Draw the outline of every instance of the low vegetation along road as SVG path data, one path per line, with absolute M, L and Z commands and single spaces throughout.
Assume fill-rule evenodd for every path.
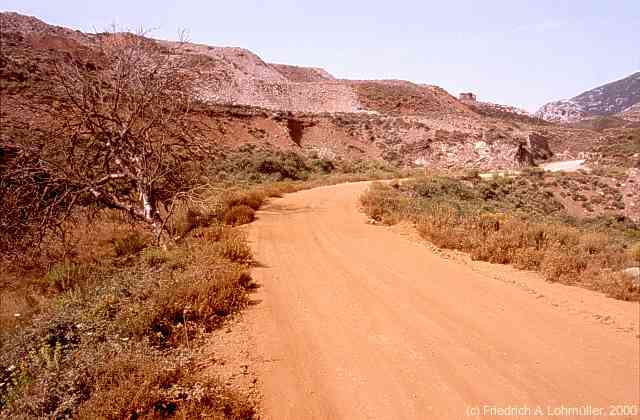
M 348 418 L 474 418 L 504 410 L 542 410 L 545 416 L 581 417 L 577 409 L 605 416 L 614 409 L 630 418 L 639 401 L 639 373 L 638 304 L 610 299 L 591 291 L 542 281 L 532 273 L 520 272 L 503 266 L 477 265 L 459 258 L 444 258 L 420 242 L 411 240 L 386 227 L 370 225 L 358 208 L 358 198 L 368 183 L 351 183 L 299 192 L 277 199 L 258 213 L 258 219 L 249 230 L 259 267 L 253 273 L 261 286 L 255 296 L 257 303 L 246 313 L 260 360 L 257 369 L 263 381 L 264 417 L 273 419 Z

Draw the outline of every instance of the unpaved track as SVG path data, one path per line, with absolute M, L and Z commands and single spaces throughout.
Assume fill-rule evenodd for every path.
M 488 404 L 500 406 L 565 407 L 593 406 L 606 408 L 611 404 L 638 404 L 640 396 L 638 321 L 638 304 L 612 300 L 590 291 L 559 285 L 549 286 L 555 301 L 597 307 L 602 316 L 614 313 L 616 325 L 632 325 L 635 330 L 616 328 L 585 315 L 588 311 L 568 310 L 508 283 L 477 272 L 464 264 L 446 260 L 384 227 L 367 225 L 365 216 L 358 211 L 357 197 L 366 189 L 366 183 L 350 183 L 299 192 L 274 200 L 261 212 L 249 232 L 259 266 L 253 275 L 261 286 L 246 317 L 261 361 L 257 365 L 262 384 L 264 417 L 271 419 L 466 418 L 466 408 Z

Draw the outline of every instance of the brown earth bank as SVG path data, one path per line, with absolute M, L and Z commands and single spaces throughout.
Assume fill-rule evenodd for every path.
M 257 303 L 244 314 L 258 360 L 255 367 L 261 379 L 264 417 L 273 419 L 328 418 L 466 418 L 472 408 L 488 406 L 543 407 L 545 416 L 550 416 L 546 408 L 591 406 L 604 408 L 603 418 L 611 405 L 640 405 L 639 304 L 611 299 L 589 290 L 545 282 L 533 273 L 505 267 L 444 257 L 419 241 L 410 241 L 388 228 L 366 224 L 366 217 L 358 210 L 358 196 L 370 185 L 365 182 L 318 188 L 284 196 L 259 211 L 249 235 L 259 266 L 252 272 L 260 287 L 255 297 Z

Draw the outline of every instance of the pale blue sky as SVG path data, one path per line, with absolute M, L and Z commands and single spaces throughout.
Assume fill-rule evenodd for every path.
M 82 1 L 46 0 L 0 0 L 0 10 L 10 10 L 35 16 L 49 23 L 87 31 L 102 30 L 112 23 L 125 28 L 157 28 L 152 35 L 159 38 L 175 39 L 179 29 L 188 29 L 191 42 L 220 46 L 236 46 L 248 48 L 270 62 L 323 67 L 337 77 L 357 79 L 394 78 L 439 85 L 455 95 L 461 91 L 474 91 L 479 99 L 518 106 L 533 111 L 549 100 L 571 97 L 596 86 L 628 75 L 640 69 L 640 0 L 577 0 L 493 1 L 489 0 L 389 1 L 343 1 L 334 0 L 310 1 L 276 0 L 175 1 L 169 0 L 142 1 L 130 0 Z

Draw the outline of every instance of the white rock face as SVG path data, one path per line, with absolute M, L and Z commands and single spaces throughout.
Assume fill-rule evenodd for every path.
M 535 113 L 535 116 L 544 120 L 552 122 L 568 123 L 577 121 L 585 117 L 585 111 L 583 107 L 577 103 L 571 100 L 562 100 L 558 101 L 552 102 L 546 104 Z
M 498 111 L 505 112 L 513 113 L 514 114 L 523 116 L 532 117 L 532 114 L 527 111 L 523 109 L 512 106 L 492 103 L 490 102 L 478 102 L 478 104 L 487 107 L 492 108 Z

